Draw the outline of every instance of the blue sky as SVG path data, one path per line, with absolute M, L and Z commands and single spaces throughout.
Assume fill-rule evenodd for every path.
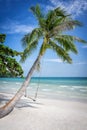
M 24 35 L 25 34 L 31 32 L 34 28 L 38 26 L 35 18 L 32 13 L 29 9 L 32 5 L 40 4 L 41 7 L 44 12 L 46 12 L 51 9 L 53 9 L 59 6 L 66 9 L 67 12 L 71 14 L 73 18 L 78 20 L 82 22 L 85 25 L 82 27 L 76 28 L 76 29 L 68 33 L 69 34 L 73 34 L 71 35 L 77 36 L 85 40 L 87 40 L 87 1 L 85 0 L 41 0 L 0 0 L 0 33 L 4 33 L 7 34 L 5 45 L 9 46 L 9 47 L 18 51 L 22 51 L 23 49 L 21 44 L 21 40 Z M 41 69 L 39 73 L 35 72 L 33 76 L 43 76 L 70 77 L 87 77 L 87 44 L 85 45 L 84 45 L 81 43 L 75 43 L 77 47 L 78 51 L 78 55 L 70 54 L 73 60 L 73 64 L 71 64 L 63 63 L 62 61 L 53 51 L 49 50 L 48 50 L 44 56 L 41 61 Z M 24 71 L 24 74 L 25 76 L 32 65 L 38 53 L 38 48 L 26 61 L 25 63 L 21 63 L 22 67 Z M 19 61 L 20 58 L 18 56 L 17 60 Z

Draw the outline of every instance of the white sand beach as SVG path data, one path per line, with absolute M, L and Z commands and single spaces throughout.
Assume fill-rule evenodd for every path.
M 48 99 L 38 98 L 36 102 L 34 102 L 26 98 L 23 98 L 16 106 L 14 110 L 7 116 L 1 119 L 0 120 L 0 130 L 87 130 L 87 104 L 86 102 L 72 101 L 68 100 L 64 100 Z

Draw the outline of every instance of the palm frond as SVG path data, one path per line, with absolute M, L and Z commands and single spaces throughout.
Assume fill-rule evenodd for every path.
M 41 28 L 35 28 L 32 32 L 26 35 L 22 38 L 22 45 L 25 49 L 27 46 L 28 45 L 32 44 L 32 42 L 38 39 L 42 36 L 42 32 L 43 33 Z
M 70 51 L 69 50 L 77 54 L 77 50 L 75 45 L 74 44 L 74 40 L 75 40 L 73 36 L 67 35 L 59 35 L 55 37 L 55 40 L 61 45 L 63 46 L 61 47 L 64 47 L 66 51 Z
M 62 22 L 66 21 L 67 17 L 61 17 L 59 18 L 55 18 L 54 23 L 53 21 L 51 29 L 59 25 L 61 24 L 59 23 L 64 23 Z
M 45 29 L 46 27 L 46 22 L 45 17 L 42 13 L 39 5 L 36 5 L 36 7 L 33 6 L 30 8 L 33 13 L 36 17 L 38 21 L 39 26 Z
M 82 26 L 82 25 L 79 21 L 75 20 L 68 20 L 66 21 L 61 23 L 57 26 L 53 28 L 50 32 L 50 37 L 51 37 L 58 34 L 59 32 L 68 31 L 66 30 L 71 30 L 76 26 Z
M 22 45 L 25 49 L 27 45 L 28 45 L 30 36 L 30 33 L 27 34 L 23 37 L 21 41 L 22 41 Z
M 46 27 L 46 22 L 45 18 L 39 18 L 39 25 L 42 29 L 46 30 L 47 26 Z
M 60 7 L 56 7 L 58 8 L 54 9 L 54 13 L 55 12 L 57 16 L 66 17 L 67 16 L 71 16 L 66 14 L 68 13 L 65 11 L 66 10 Z
M 87 41 L 84 40 L 78 37 L 74 36 L 73 35 L 74 40 L 82 43 L 87 43 Z
M 55 20 L 56 16 L 55 12 L 52 10 L 50 11 L 49 11 L 46 17 L 46 22 L 47 26 L 49 29 L 49 31 L 51 27 L 50 27 L 54 20 Z
M 87 41 L 84 40 L 80 38 L 74 36 L 68 35 L 59 35 L 54 38 L 54 39 L 66 49 L 67 52 L 69 50 L 77 54 L 78 52 L 74 43 L 76 41 L 83 43 L 87 43 Z
M 69 18 L 70 15 L 66 13 L 67 12 L 63 9 L 59 7 L 53 10 L 49 11 L 46 17 L 46 22 L 48 26 L 49 30 L 52 29 L 54 29 L 52 28 L 56 26 L 67 19 L 65 18 Z
M 30 34 L 30 40 L 29 38 L 30 42 L 36 39 L 38 39 L 42 36 L 42 32 L 43 33 L 41 28 L 37 28 L 33 30 Z
M 61 17 L 57 18 L 56 16 L 52 16 L 55 18 L 46 20 L 47 28 L 49 31 L 53 29 L 53 28 L 57 26 L 61 23 L 65 21 L 67 17 Z
M 53 19 L 54 21 L 56 17 L 57 19 L 60 18 L 62 18 L 68 16 L 69 16 L 71 15 L 67 15 L 66 11 L 65 10 L 60 8 L 60 7 L 57 8 L 53 10 L 50 10 L 47 15 L 46 17 L 47 21 L 51 21 L 52 23 Z
M 35 5 L 37 6 L 32 6 L 30 9 L 36 17 L 38 19 L 41 17 L 43 17 L 43 14 L 42 13 L 39 5 Z
M 25 49 L 21 57 L 21 62 L 24 62 L 28 56 L 32 54 L 32 52 L 36 49 L 38 44 L 38 40 L 36 40 L 31 43 L 33 44 L 31 44 L 25 48 Z
M 57 45 L 54 41 L 50 40 L 49 44 L 50 44 L 52 49 L 56 52 L 56 54 L 62 58 L 63 60 L 69 62 L 67 63 L 72 63 L 72 60 L 67 52 L 61 47 Z

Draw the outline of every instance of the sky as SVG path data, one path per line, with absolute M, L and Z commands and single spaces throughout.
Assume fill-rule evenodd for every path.
M 75 28 L 73 31 L 68 32 L 69 35 L 72 35 L 77 36 L 87 41 L 87 1 L 85 0 L 40 0 L 0 0 L 0 33 L 4 33 L 7 35 L 6 40 L 4 44 L 15 50 L 19 51 L 23 51 L 22 43 L 21 40 L 25 34 L 29 33 L 30 32 L 35 28 L 39 26 L 38 25 L 37 21 L 30 10 L 28 9 L 32 6 L 36 6 L 34 5 L 39 4 L 41 8 L 45 13 L 52 9 L 53 9 L 60 6 L 66 10 L 69 14 L 72 14 L 73 19 L 74 19 L 78 20 L 82 22 L 84 26 L 82 27 Z M 40 71 L 38 74 L 36 70 L 33 76 L 39 76 L 44 77 L 42 76 L 48 77 L 46 76 L 53 77 L 87 77 L 87 44 L 77 43 L 77 42 L 75 43 L 78 50 L 78 55 L 72 54 L 71 52 L 70 56 L 72 57 L 73 63 L 71 64 L 65 63 L 51 50 L 47 50 L 41 61 L 41 66 Z M 27 73 L 31 67 L 38 54 L 39 49 L 37 49 L 31 56 L 27 58 L 27 59 L 24 63 L 20 63 L 24 71 L 24 75 L 25 77 Z M 16 58 L 19 63 L 20 58 L 21 57 L 16 57 Z M 39 44 L 42 42 L 41 40 Z

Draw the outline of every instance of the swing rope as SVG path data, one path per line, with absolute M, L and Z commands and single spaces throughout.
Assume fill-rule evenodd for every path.
M 27 96 L 27 90 L 26 88 L 25 95 L 24 96 L 31 99 L 31 100 L 36 101 L 38 93 L 38 91 L 40 86 L 40 82 L 41 72 L 38 77 L 38 84 L 36 90 L 36 92 L 34 98 L 33 98 L 29 96 Z M 42 63 L 43 65 L 43 61 L 42 59 Z
M 27 95 L 27 90 L 26 88 L 25 95 L 24 96 L 31 99 L 31 100 L 36 101 L 38 93 L 38 92 L 40 85 L 40 75 L 38 78 L 38 83 L 35 94 L 34 98 L 31 97 Z
M 38 92 L 40 85 L 40 78 L 41 76 L 39 74 L 38 81 L 38 85 L 36 89 L 36 92 L 34 97 L 35 101 L 36 101 L 38 93 Z M 40 74 L 41 74 L 41 73 L 40 72 Z

